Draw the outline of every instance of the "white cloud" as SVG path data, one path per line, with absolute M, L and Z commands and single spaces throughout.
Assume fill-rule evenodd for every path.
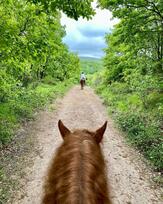
M 62 14 L 61 23 L 61 24 L 66 26 L 66 35 L 64 39 L 64 41 L 69 47 L 71 51 L 76 52 L 81 56 L 91 56 L 100 57 L 104 54 L 103 53 L 102 49 L 105 47 L 105 43 L 104 39 L 105 33 L 108 33 L 118 21 L 118 19 L 112 19 L 112 15 L 110 11 L 106 10 L 104 10 L 96 9 L 96 14 L 92 19 L 88 21 L 85 19 L 81 18 L 77 21 L 74 20 L 69 18 L 64 14 Z M 96 3 L 94 3 L 95 7 Z

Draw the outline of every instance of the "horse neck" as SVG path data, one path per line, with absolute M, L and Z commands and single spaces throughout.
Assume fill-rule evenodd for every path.
M 50 177 L 51 177 L 54 183 L 55 180 L 55 187 L 52 187 L 54 191 L 53 195 L 57 201 L 56 203 L 60 203 L 83 204 L 93 204 L 102 203 L 100 204 L 108 203 L 107 192 L 107 184 L 105 179 L 104 166 L 104 160 L 99 146 L 91 141 L 89 140 L 83 140 L 82 142 L 79 140 L 71 139 L 65 142 L 59 149 L 53 163 Z

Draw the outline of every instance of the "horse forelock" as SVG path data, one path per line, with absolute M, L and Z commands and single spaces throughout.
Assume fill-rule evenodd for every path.
M 69 135 L 70 136 L 66 138 L 69 140 L 70 138 L 71 142 L 76 141 L 81 142 L 85 140 L 89 140 L 93 142 L 95 142 L 95 141 L 94 137 L 95 133 L 85 129 L 79 130 L 81 129 L 76 129 Z

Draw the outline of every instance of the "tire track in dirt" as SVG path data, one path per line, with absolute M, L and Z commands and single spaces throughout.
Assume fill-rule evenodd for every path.
M 108 171 L 108 178 L 110 185 L 113 204 L 161 204 L 162 202 L 159 198 L 161 195 L 161 189 L 157 188 L 150 180 L 151 173 L 147 168 L 140 158 L 140 155 L 126 144 L 124 139 L 119 131 L 115 128 L 111 119 L 107 115 L 106 109 L 97 95 L 96 96 L 91 88 L 87 87 L 81 91 L 79 86 L 75 86 L 66 94 L 64 98 L 57 103 L 57 109 L 52 111 L 44 111 L 40 113 L 39 117 L 30 127 L 32 135 L 37 138 L 36 148 L 38 149 L 37 157 L 32 158 L 33 166 L 26 169 L 27 176 L 21 180 L 24 182 L 24 188 L 15 194 L 16 195 L 14 199 L 7 203 L 18 204 L 40 204 L 41 200 L 43 180 L 51 158 L 58 146 L 62 141 L 57 125 L 59 119 L 62 119 L 65 125 L 71 129 L 78 128 L 87 128 L 91 130 L 95 130 L 103 124 L 106 119 L 108 122 L 108 126 L 104 138 L 102 146 L 103 149 Z

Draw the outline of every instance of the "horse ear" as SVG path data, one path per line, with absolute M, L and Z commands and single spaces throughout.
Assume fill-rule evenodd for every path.
M 103 135 L 106 129 L 107 123 L 107 121 L 106 121 L 103 126 L 96 130 L 95 135 L 95 139 L 97 143 L 100 143 L 103 137 Z
M 64 125 L 60 119 L 58 122 L 58 127 L 61 134 L 63 138 L 63 140 L 65 136 L 71 133 L 71 131 L 65 126 Z

